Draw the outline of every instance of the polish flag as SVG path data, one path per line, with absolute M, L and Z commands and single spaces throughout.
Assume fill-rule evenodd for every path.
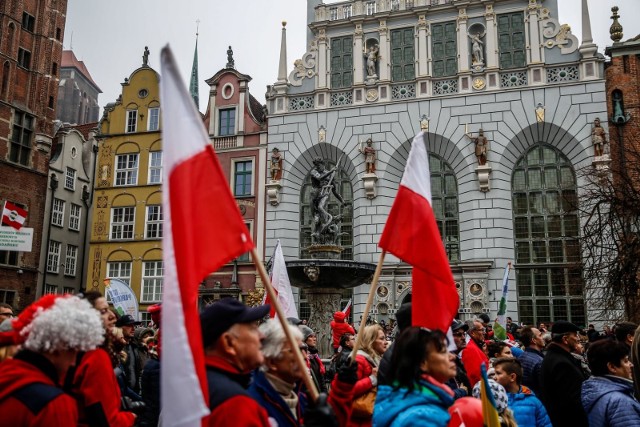
M 5 201 L 2 214 L 2 225 L 10 226 L 17 230 L 20 230 L 26 220 L 27 215 L 27 211 L 8 201 Z
M 165 230 L 163 241 L 164 281 L 162 324 L 163 351 L 161 369 L 161 395 L 163 424 L 169 426 L 200 426 L 202 417 L 208 414 L 208 391 L 197 302 L 198 288 L 203 279 L 229 261 L 254 247 L 204 127 L 202 120 L 179 74 L 178 67 L 169 46 L 161 52 L 161 74 L 160 89 L 163 127 L 162 132 L 164 158 L 163 207 Z
M 274 252 L 271 279 L 272 284 L 276 293 L 278 301 L 286 317 L 291 317 L 298 318 L 298 315 L 294 299 L 290 282 L 287 271 L 280 240 L 278 238 L 276 247 Z M 273 318 L 277 317 L 273 303 L 271 305 L 270 317 Z M 271 304 L 267 293 L 266 300 L 266 304 Z
M 424 134 L 422 131 L 414 138 L 398 192 L 387 221 L 379 243 L 380 247 L 413 266 L 412 277 L 412 325 L 432 329 L 438 329 L 446 333 L 459 307 L 459 300 L 447 257 L 431 204 L 431 192 L 429 162 Z
M 351 311 L 352 303 L 352 299 L 350 299 L 345 307 L 342 311 L 344 314 L 345 312 L 345 319 L 349 317 Z

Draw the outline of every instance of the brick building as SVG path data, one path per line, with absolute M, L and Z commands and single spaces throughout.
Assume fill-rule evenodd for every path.
M 54 125 L 63 37 L 65 27 L 67 0 L 5 0 L 0 3 L 0 202 L 10 201 L 25 208 L 29 212 L 24 228 L 33 229 L 33 244 L 30 252 L 0 251 L 0 301 L 9 302 L 18 310 L 35 300 L 49 167 L 49 157 L 55 132 Z
M 62 58 L 60 70 L 60 80 L 58 92 L 57 110 L 56 108 L 57 119 L 63 122 L 80 125 L 84 124 L 98 122 L 99 110 L 98 96 L 102 92 L 91 76 L 83 61 L 78 60 L 73 51 L 69 50 L 62 51 Z

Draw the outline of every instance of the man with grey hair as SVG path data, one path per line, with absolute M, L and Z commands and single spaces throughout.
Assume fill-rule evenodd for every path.
M 270 419 L 275 420 L 278 426 L 295 426 L 302 425 L 302 419 L 307 403 L 306 396 L 301 392 L 298 383 L 307 374 L 296 362 L 296 349 L 291 346 L 280 323 L 276 320 L 272 319 L 261 325 L 259 329 L 262 336 L 262 352 L 265 360 L 259 370 L 254 374 L 254 378 L 248 392 L 262 407 L 266 409 Z M 291 325 L 287 325 L 301 351 L 307 345 L 302 342 L 303 335 L 299 328 Z

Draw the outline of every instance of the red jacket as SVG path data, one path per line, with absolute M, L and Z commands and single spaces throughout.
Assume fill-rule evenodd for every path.
M 489 359 L 475 341 L 471 339 L 463 350 L 461 359 L 467 373 L 467 376 L 472 387 L 481 379 L 481 364 L 484 363 L 488 370 L 489 365 Z
M 246 391 L 250 378 L 250 373 L 242 373 L 234 366 L 219 357 L 207 356 L 205 361 L 207 369 L 207 375 L 211 413 L 203 422 L 202 426 L 227 426 L 260 427 L 271 427 L 266 410 L 257 403 Z
M 346 333 L 350 333 L 355 335 L 355 331 L 352 326 L 345 322 L 345 313 L 338 311 L 333 314 L 334 320 L 330 322 L 330 326 L 332 330 L 333 349 L 339 348 L 340 344 L 340 339 L 342 335 Z
M 108 425 L 112 427 L 130 427 L 134 425 L 135 415 L 130 412 L 121 411 L 121 394 L 109 355 L 104 349 L 99 348 L 85 353 L 76 367 L 71 389 L 71 393 L 76 399 L 80 416 L 79 425 Z
M 378 365 L 367 355 L 363 351 L 359 350 L 356 356 L 356 360 L 358 367 L 357 375 L 358 379 L 353 389 L 353 400 L 363 395 L 369 391 L 375 386 L 377 386 L 377 378 L 372 382 L 370 377 L 373 372 L 373 367 Z M 349 427 L 363 426 L 367 427 L 371 427 L 372 423 L 372 418 L 366 418 L 366 419 L 350 417 L 349 423 L 346 425 Z
M 351 408 L 353 397 L 353 384 L 346 383 L 339 381 L 337 374 L 332 381 L 330 390 L 328 396 L 328 402 L 332 408 L 337 419 L 339 426 L 346 426 L 351 415 Z
M 76 403 L 72 397 L 64 393 L 59 386 L 55 369 L 47 359 L 40 355 L 26 351 L 22 351 L 13 359 L 8 359 L 0 363 L 0 415 L 0 427 L 19 427 L 23 426 L 38 427 L 76 426 L 78 417 Z M 31 385 L 39 388 L 44 393 L 38 393 L 42 398 L 35 399 L 33 389 L 24 388 Z M 28 399 L 18 397 L 21 391 L 30 393 Z M 54 398 L 50 399 L 44 396 L 48 394 Z

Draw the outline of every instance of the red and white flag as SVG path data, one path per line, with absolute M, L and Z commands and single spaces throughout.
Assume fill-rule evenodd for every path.
M 17 230 L 20 230 L 26 220 L 27 215 L 27 211 L 8 201 L 5 201 L 3 208 L 2 217 L 2 225 L 10 226 Z
M 271 282 L 276 293 L 278 301 L 286 317 L 291 317 L 298 318 L 298 315 L 287 271 L 280 240 L 278 238 L 273 258 L 271 278 Z M 277 316 L 273 303 L 271 305 L 270 318 L 276 318 Z M 270 300 L 267 293 L 265 299 L 265 304 L 270 304 Z
M 342 311 L 345 315 L 345 319 L 349 317 L 351 311 L 352 303 L 352 299 L 350 299 L 345 307 Z
M 423 132 L 414 138 L 397 195 L 388 218 L 379 243 L 380 247 L 413 266 L 412 277 L 412 325 L 440 330 L 446 332 L 458 310 L 459 300 L 447 257 L 431 204 L 431 186 L 428 156 Z
M 163 207 L 165 230 L 163 241 L 164 287 L 162 311 L 162 335 L 161 394 L 163 426 L 200 426 L 202 417 L 208 414 L 208 391 L 197 302 L 198 288 L 204 278 L 232 259 L 252 249 L 253 244 L 236 204 L 209 139 L 200 115 L 181 78 L 173 55 L 169 47 L 164 47 L 161 54 L 161 74 L 160 89 L 163 124 L 162 134 L 164 158 Z

